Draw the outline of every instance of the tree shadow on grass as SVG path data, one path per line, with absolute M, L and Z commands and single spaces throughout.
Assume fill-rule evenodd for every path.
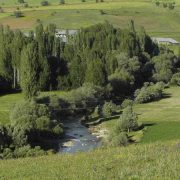
M 10 91 L 4 92 L 0 92 L 0 97 L 7 95 L 13 94 L 17 94 L 23 92 L 20 90 L 12 90 Z
M 137 131 L 138 130 L 142 130 L 146 127 L 150 127 L 156 125 L 157 123 L 148 122 L 146 123 L 142 123 L 142 125 L 138 127 Z
M 135 131 L 138 131 L 143 130 L 147 127 L 150 127 L 155 125 L 158 123 L 146 122 L 148 123 L 144 123 L 138 127 Z M 133 136 L 135 135 L 130 135 L 132 136 L 128 136 L 129 140 L 129 143 L 137 143 L 136 140 L 133 139 Z

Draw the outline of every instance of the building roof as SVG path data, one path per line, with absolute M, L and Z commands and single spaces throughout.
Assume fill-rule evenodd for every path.
M 78 30 L 66 30 L 60 29 L 56 29 L 56 34 L 67 35 L 68 34 L 69 35 L 73 35 L 77 34 Z
M 175 40 L 171 38 L 164 38 L 152 37 L 152 40 L 157 42 L 160 43 L 169 43 L 174 44 L 178 44 L 180 43 Z

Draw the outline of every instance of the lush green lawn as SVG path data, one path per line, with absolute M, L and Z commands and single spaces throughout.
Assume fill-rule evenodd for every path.
M 36 158 L 29 158 L 14 160 L 4 160 L 0 161 L 0 179 L 11 179 L 15 180 L 24 179 L 34 179 L 38 180 L 42 179 L 53 180 L 57 179 L 78 180 L 103 180 L 110 179 L 114 180 L 119 179 L 180 179 L 180 175 L 179 171 L 180 167 L 180 144 L 178 141 L 171 143 L 157 143 L 142 145 L 135 145 L 129 146 L 125 148 L 113 148 L 96 150 L 88 153 L 79 153 L 71 155 L 69 154 L 57 155 L 40 157 Z
M 16 102 L 20 101 L 21 99 L 22 101 L 22 94 L 10 94 L 6 95 L 0 95 L 0 124 L 4 124 L 9 123 L 9 114 L 10 110 Z

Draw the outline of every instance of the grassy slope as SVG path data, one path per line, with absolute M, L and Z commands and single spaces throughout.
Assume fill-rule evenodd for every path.
M 107 0 L 103 3 L 94 3 L 94 1 L 89 1 L 85 3 L 76 3 L 81 1 L 75 0 L 76 1 L 69 0 L 69 3 L 65 5 L 59 5 L 55 4 L 51 6 L 44 7 L 40 7 L 26 8 L 28 9 L 21 8 L 24 13 L 25 17 L 17 19 L 17 18 L 10 16 L 16 8 L 9 7 L 4 9 L 5 13 L 0 13 L 0 23 L 5 25 L 9 25 L 14 29 L 18 28 L 26 30 L 30 29 L 36 25 L 36 20 L 40 19 L 45 25 L 52 22 L 57 24 L 58 28 L 76 29 L 82 27 L 86 27 L 93 24 L 107 20 L 111 23 L 118 27 L 126 27 L 130 19 L 134 19 L 137 27 L 144 26 L 148 32 L 153 36 L 157 36 L 170 37 L 180 40 L 180 25 L 179 21 L 180 17 L 180 0 L 176 1 L 177 5 L 176 10 L 170 11 L 161 7 L 157 7 L 149 1 L 138 0 L 134 1 L 130 0 L 127 1 L 123 0 Z M 100 10 L 104 10 L 106 13 L 105 15 L 101 15 Z M 8 3 L 11 0 L 7 0 Z M 12 5 L 12 3 L 9 4 Z
M 135 109 L 139 115 L 139 119 L 145 123 L 156 123 L 152 126 L 149 126 L 143 140 L 146 144 L 131 145 L 125 148 L 121 148 L 101 149 L 93 151 L 89 153 L 80 153 L 73 155 L 58 155 L 42 157 L 13 160 L 6 160 L 0 161 L 0 179 L 76 179 L 119 179 L 117 178 L 125 179 L 129 178 L 140 179 L 165 179 L 179 179 L 180 177 L 179 171 L 180 165 L 180 143 L 178 140 L 180 136 L 180 91 L 180 87 L 174 87 L 172 88 L 166 89 L 166 93 L 169 97 L 160 101 L 136 106 Z M 22 99 L 22 94 L 13 94 L 0 97 L 0 112 L 7 112 L 13 103 Z M 115 120 L 104 123 L 103 125 L 111 129 L 117 120 Z M 0 115 L 0 122 L 3 118 L 2 113 Z M 166 140 L 163 144 L 155 141 L 163 141 Z M 56 92 L 60 95 L 65 95 L 60 92 Z M 154 142 L 153 144 L 149 143 L 146 142 Z
M 56 155 L 43 157 L 33 158 L 20 159 L 16 160 L 6 160 L 0 161 L 0 179 L 11 179 L 15 180 L 24 179 L 47 179 L 51 180 L 56 179 L 79 180 L 83 180 L 120 179 L 179 179 L 180 177 L 179 168 L 180 170 L 180 146 L 179 142 L 173 142 L 164 144 L 160 143 L 144 145 L 135 145 L 124 148 L 119 148 L 103 149 L 97 150 L 87 153 L 80 153 L 73 155 Z
M 145 132 L 141 131 L 137 132 L 135 137 L 137 141 L 141 138 L 142 138 L 141 143 L 148 143 L 152 142 L 161 141 L 175 140 L 180 139 L 180 88 L 178 87 L 172 87 L 170 88 L 165 90 L 166 95 L 167 93 L 167 98 L 163 99 L 159 101 L 145 104 L 136 105 L 135 108 L 136 113 L 139 115 L 139 122 L 141 122 L 146 125 L 146 130 Z M 111 120 L 113 121 L 105 122 L 101 126 L 101 128 L 103 128 L 112 129 L 115 124 L 117 120 Z

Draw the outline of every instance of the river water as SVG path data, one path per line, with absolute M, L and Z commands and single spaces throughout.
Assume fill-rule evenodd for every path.
M 62 143 L 61 143 L 59 151 L 63 153 L 73 153 L 81 151 L 89 151 L 99 146 L 100 144 L 100 140 L 95 137 L 97 136 L 92 135 L 89 131 L 89 129 L 81 124 L 80 121 L 66 121 L 68 122 L 64 122 L 65 136 Z

